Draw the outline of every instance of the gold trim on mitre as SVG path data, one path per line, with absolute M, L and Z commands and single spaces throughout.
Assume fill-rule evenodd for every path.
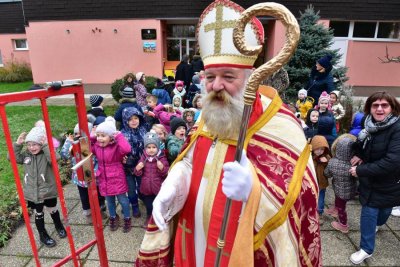
M 216 0 L 205 9 L 200 17 L 196 31 L 196 35 L 202 58 L 205 68 L 217 66 L 225 66 L 244 68 L 252 68 L 257 56 L 246 56 L 240 53 L 236 48 L 233 42 L 233 30 L 240 15 L 244 10 L 244 8 L 229 0 Z M 246 26 L 244 34 L 246 43 L 250 46 L 262 45 L 264 40 L 264 30 L 262 24 L 258 19 L 255 18 Z

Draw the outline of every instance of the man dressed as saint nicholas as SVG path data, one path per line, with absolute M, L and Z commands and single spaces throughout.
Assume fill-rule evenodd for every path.
M 312 161 L 302 127 L 292 113 L 283 103 L 274 89 L 263 87 L 258 90 L 253 104 L 244 145 L 244 150 L 240 162 L 233 161 L 243 115 L 244 103 L 244 90 L 257 56 L 243 56 L 234 46 L 232 38 L 234 23 L 245 9 L 228 0 L 216 0 L 209 5 L 201 15 L 197 29 L 198 44 L 205 67 L 205 93 L 202 112 L 181 153 L 170 170 L 153 205 L 153 217 L 148 227 L 138 255 L 137 266 L 172 266 L 172 262 L 177 266 L 214 266 L 225 205 L 227 198 L 233 199 L 228 221 L 225 242 L 220 259 L 220 266 L 322 266 L 319 221 L 317 210 L 318 188 Z M 244 32 L 247 45 L 252 46 L 263 44 L 264 30 L 258 19 L 253 19 L 247 25 Z M 304 168 L 298 168 L 302 161 Z M 296 185 L 299 191 L 293 190 Z

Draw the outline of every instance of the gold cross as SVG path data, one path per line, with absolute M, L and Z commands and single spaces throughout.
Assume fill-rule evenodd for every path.
M 215 30 L 214 47 L 214 54 L 220 54 L 221 52 L 222 34 L 222 30 L 225 28 L 234 28 L 236 23 L 236 21 L 235 20 L 231 20 L 223 21 L 223 5 L 217 5 L 216 12 L 216 22 L 205 25 L 205 32 Z
M 217 252 L 217 248 L 210 245 L 208 245 L 208 249 L 216 253 Z M 227 252 L 223 250 L 222 251 L 222 255 L 228 257 L 231 255 Z
M 180 224 L 179 222 L 179 228 L 180 226 L 183 232 L 182 235 L 182 259 L 185 260 L 186 258 L 186 243 L 185 234 L 187 233 L 191 234 L 192 232 L 192 230 L 188 229 L 186 226 L 186 219 L 183 219 L 183 224 Z

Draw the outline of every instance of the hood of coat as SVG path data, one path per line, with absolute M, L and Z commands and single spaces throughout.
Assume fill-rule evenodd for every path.
M 135 107 L 128 107 L 124 109 L 122 113 L 122 121 L 125 128 L 126 129 L 130 129 L 128 123 L 131 117 L 135 115 L 139 118 L 140 123 L 139 126 L 143 126 L 145 122 L 143 113 L 137 108 Z
M 319 148 L 324 148 L 324 154 L 330 154 L 329 150 L 329 146 L 327 141 L 325 137 L 321 135 L 317 135 L 313 137 L 311 141 L 312 151 L 314 151 Z
M 332 155 L 340 160 L 346 161 L 350 162 L 351 157 L 353 156 L 353 152 L 352 147 L 355 141 L 356 141 L 356 137 L 354 135 L 348 134 L 343 134 L 336 139 L 332 145 L 332 150 L 331 148 Z

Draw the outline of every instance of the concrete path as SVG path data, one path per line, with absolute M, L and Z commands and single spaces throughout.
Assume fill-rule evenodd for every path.
M 347 235 L 334 230 L 329 224 L 333 219 L 328 216 L 322 216 L 323 225 L 321 226 L 323 261 L 323 266 L 353 266 L 349 259 L 350 254 L 358 249 L 360 236 L 359 227 L 360 204 L 356 199 L 348 203 L 348 212 L 350 231 Z M 114 232 L 109 231 L 108 220 L 104 220 L 104 234 L 110 267 L 132 267 L 145 231 L 140 227 L 144 220 L 143 216 L 139 219 L 133 219 L 133 227 L 130 233 L 123 233 L 121 228 Z M 400 266 L 400 218 L 391 217 L 386 225 L 377 233 L 376 244 L 376 250 L 372 258 L 368 258 L 363 266 Z M 21 225 L 16 231 L 6 247 L 0 249 L 0 267 L 35 266 L 25 225 Z M 71 184 L 64 187 L 64 192 L 69 213 L 72 232 L 76 246 L 81 246 L 94 238 L 94 234 L 92 226 L 86 223 L 82 215 L 78 192 L 75 186 Z M 50 266 L 70 253 L 67 239 L 60 240 L 57 236 L 50 218 L 46 213 L 46 227 L 52 237 L 56 237 L 57 246 L 53 248 L 45 247 L 38 242 L 40 259 L 42 266 Z M 100 266 L 96 246 L 81 254 L 81 259 L 84 266 Z M 328 187 L 326 199 L 327 204 L 333 203 L 333 191 Z M 38 239 L 35 227 L 32 219 L 31 224 Z M 143 215 L 145 212 L 143 205 L 140 206 Z M 73 266 L 72 261 L 64 266 Z

